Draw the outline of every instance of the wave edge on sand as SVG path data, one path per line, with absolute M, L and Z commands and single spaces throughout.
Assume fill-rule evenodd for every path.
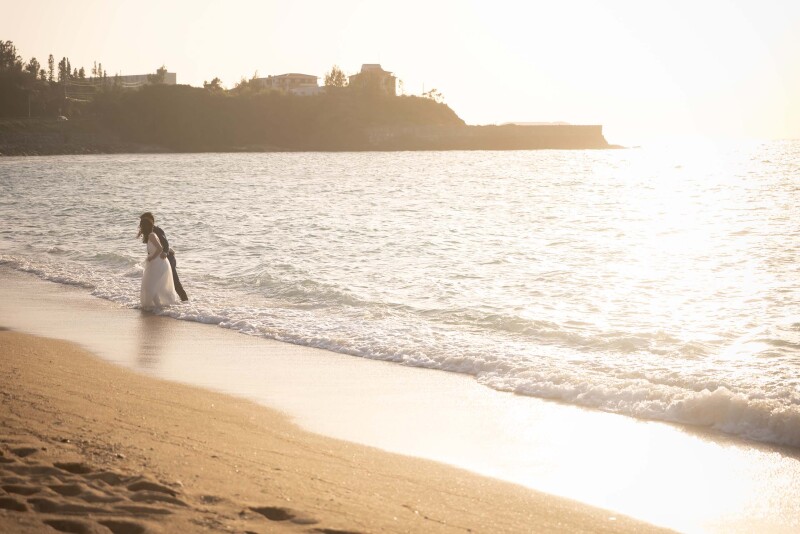
M 0 372 L 3 410 L 0 452 L 0 530 L 11 532 L 38 532 L 46 525 L 64 531 L 158 532 L 210 528 L 236 531 L 349 532 L 444 532 L 468 530 L 475 532 L 650 532 L 658 529 L 622 516 L 429 461 L 406 457 L 301 431 L 279 413 L 244 400 L 141 375 L 95 358 L 75 344 L 0 330 L 0 351 L 6 364 Z

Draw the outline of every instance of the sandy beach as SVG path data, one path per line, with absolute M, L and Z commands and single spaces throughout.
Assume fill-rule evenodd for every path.
M 0 348 L 2 400 L 0 439 L 4 469 L 0 486 L 0 531 L 38 531 L 46 520 L 82 522 L 55 523 L 70 532 L 94 532 L 104 520 L 117 532 L 174 531 L 185 523 L 187 532 L 204 529 L 207 524 L 232 531 L 425 532 L 457 529 L 484 532 L 657 531 L 657 525 L 683 532 L 795 532 L 799 514 L 794 496 L 800 474 L 796 453 L 672 425 L 650 422 L 492 390 L 465 376 L 364 359 L 237 333 L 226 328 L 144 313 L 87 294 L 83 288 L 43 281 L 32 275 L 0 267 Z
M 236 398 L 148 377 L 100 360 L 74 344 L 5 330 L 0 333 L 0 353 L 2 357 L 2 428 L 0 432 L 0 530 L 7 532 L 42 532 L 48 526 L 62 532 L 167 532 L 186 531 L 279 532 L 649 532 L 657 529 L 611 513 L 429 461 L 384 452 L 302 431 L 276 411 Z

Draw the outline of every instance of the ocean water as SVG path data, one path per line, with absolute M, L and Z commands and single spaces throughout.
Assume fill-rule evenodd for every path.
M 800 447 L 800 160 L 800 142 L 774 142 L 680 145 L 599 151 L 204 154 L 72 156 L 0 159 L 0 263 L 59 283 L 76 285 L 95 296 L 136 309 L 146 245 L 136 238 L 139 213 L 152 210 L 177 253 L 178 270 L 191 301 L 159 312 L 177 319 L 214 324 L 246 334 L 406 365 L 468 374 L 487 387 L 642 418 L 710 428 L 726 434 L 777 445 Z

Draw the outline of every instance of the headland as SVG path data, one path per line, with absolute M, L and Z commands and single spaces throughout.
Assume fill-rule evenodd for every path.
M 155 85 L 132 91 L 108 91 L 97 95 L 93 101 L 76 105 L 69 118 L 0 119 L 0 156 L 110 153 L 188 152 L 345 151 L 593 149 L 613 148 L 605 139 L 600 125 L 539 124 L 535 125 L 468 125 L 444 103 L 416 96 L 366 95 L 355 92 L 331 90 L 311 97 L 271 90 L 250 94 L 228 94 L 182 85 Z

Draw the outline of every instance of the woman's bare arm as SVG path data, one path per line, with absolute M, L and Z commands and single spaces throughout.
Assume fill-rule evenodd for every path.
M 148 238 L 151 243 L 157 248 L 152 255 L 148 255 L 147 260 L 148 262 L 153 260 L 159 256 L 163 250 L 163 248 L 158 238 L 155 233 L 151 233 Z

